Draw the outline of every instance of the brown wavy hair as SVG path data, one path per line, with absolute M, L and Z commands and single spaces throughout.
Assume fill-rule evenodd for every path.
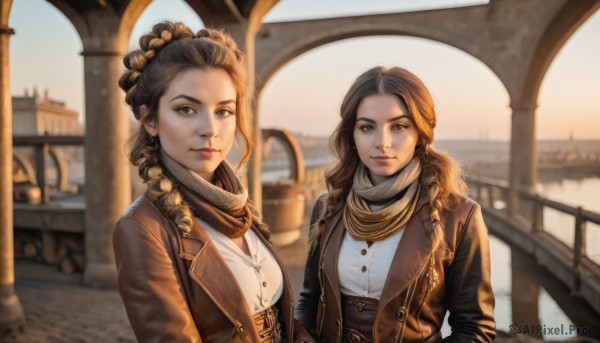
M 426 228 L 428 236 L 432 239 L 432 251 L 436 251 L 443 242 L 443 226 L 440 215 L 461 202 L 467 189 L 460 166 L 449 156 L 434 149 L 431 145 L 434 139 L 434 129 L 436 125 L 436 116 L 433 99 L 427 88 L 419 78 L 405 69 L 397 67 L 390 68 L 376 67 L 363 73 L 355 80 L 343 100 L 340 111 L 341 119 L 330 140 L 331 149 L 337 161 L 326 173 L 326 182 L 329 192 L 325 213 L 318 222 L 317 226 L 323 225 L 327 219 L 344 206 L 353 182 L 353 178 L 360 161 L 357 151 L 352 148 L 354 146 L 353 133 L 356 121 L 358 107 L 362 100 L 370 95 L 385 94 L 396 96 L 406 107 L 410 118 L 418 133 L 419 138 L 414 157 L 420 159 L 421 165 L 420 181 L 422 189 L 421 196 L 427 196 L 431 211 L 431 222 Z M 320 233 L 320 229 L 311 230 L 311 242 L 316 242 Z
M 139 40 L 140 48 L 130 52 L 122 59 L 126 69 L 119 80 L 119 85 L 126 93 L 125 101 L 130 107 L 136 119 L 143 123 L 157 121 L 159 100 L 163 96 L 171 82 L 177 75 L 186 70 L 197 68 L 218 68 L 228 73 L 236 91 L 236 138 L 243 143 L 243 152 L 240 165 L 246 162 L 250 154 L 252 147 L 249 125 L 250 121 L 247 100 L 247 81 L 244 60 L 244 55 L 230 35 L 221 30 L 205 29 L 193 33 L 190 28 L 179 22 L 164 21 L 155 25 L 150 32 L 141 36 Z M 132 164 L 138 167 L 140 176 L 148 188 L 147 194 L 158 206 L 161 211 L 175 222 L 184 234 L 190 232 L 193 218 L 190 210 L 172 181 L 164 173 L 160 157 L 160 138 L 150 136 L 141 124 L 139 129 L 130 139 L 131 148 L 129 158 Z M 142 117 L 140 110 L 143 104 L 148 108 L 147 114 Z

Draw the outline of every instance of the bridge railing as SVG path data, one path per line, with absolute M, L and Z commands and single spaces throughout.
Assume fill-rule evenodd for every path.
M 467 182 L 473 197 L 482 205 L 502 211 L 520 221 L 524 225 L 534 234 L 544 232 L 549 233 L 573 251 L 573 268 L 577 269 L 586 258 L 600 266 L 600 214 L 585 209 L 564 204 L 539 195 L 526 189 L 511 189 L 507 181 L 481 177 L 468 177 Z M 512 196 L 517 196 L 520 200 L 520 209 L 514 213 L 507 207 L 508 199 Z M 551 217 L 552 221 L 544 220 L 545 216 L 549 216 L 557 213 L 562 217 L 568 216 L 567 221 L 558 222 L 557 216 Z M 561 225 L 555 227 L 552 223 L 557 222 Z M 565 236 L 565 232 L 570 233 Z

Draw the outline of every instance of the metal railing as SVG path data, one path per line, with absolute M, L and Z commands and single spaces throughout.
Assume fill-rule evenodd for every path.
M 578 207 L 570 206 L 544 197 L 527 189 L 511 189 L 507 181 L 481 177 L 468 177 L 467 181 L 476 199 L 481 205 L 505 211 L 509 217 L 520 217 L 521 221 L 532 234 L 546 232 L 558 238 L 552 231 L 545 229 L 544 218 L 545 209 L 551 209 L 574 218 L 574 233 L 572 245 L 561 242 L 573 251 L 573 268 L 577 269 L 586 257 L 600 266 L 600 253 L 595 252 L 588 256 L 587 247 L 592 246 L 598 247 L 600 235 L 594 235 L 596 241 L 595 244 L 588 244 L 588 223 L 592 223 L 595 230 L 600 229 L 600 214 Z M 528 202 L 530 206 L 521 206 L 530 212 L 530 215 L 520 216 L 524 213 L 511 210 L 510 197 L 518 198 L 520 205 L 524 201 Z

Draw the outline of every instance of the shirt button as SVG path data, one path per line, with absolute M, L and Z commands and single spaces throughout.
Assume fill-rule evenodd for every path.
M 367 254 L 367 250 L 366 249 L 362 249 L 361 252 L 362 255 L 366 255 Z
M 258 264 L 255 268 L 256 272 L 260 272 L 261 268 L 260 264 L 259 266 Z
M 363 273 L 367 271 L 367 267 L 366 266 L 362 266 L 361 270 Z
M 267 287 L 267 282 L 265 281 L 263 281 L 262 284 L 263 287 Z

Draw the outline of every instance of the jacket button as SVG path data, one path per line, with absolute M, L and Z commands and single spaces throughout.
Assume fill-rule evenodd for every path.
M 263 287 L 267 287 L 267 282 L 265 281 L 263 281 L 262 284 Z
M 406 316 L 406 312 L 405 308 L 400 308 L 397 313 L 397 317 L 396 315 L 398 321 L 402 322 L 404 321 Z
M 367 267 L 366 266 L 362 266 L 361 270 L 363 273 L 367 271 Z

